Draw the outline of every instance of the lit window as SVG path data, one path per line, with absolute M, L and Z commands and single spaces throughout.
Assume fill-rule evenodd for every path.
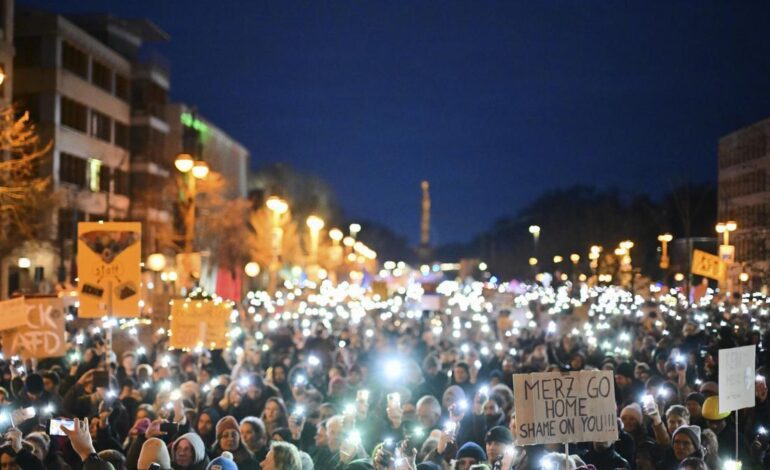
M 89 189 L 93 192 L 100 192 L 100 178 L 102 162 L 96 159 L 88 159 L 88 165 Z

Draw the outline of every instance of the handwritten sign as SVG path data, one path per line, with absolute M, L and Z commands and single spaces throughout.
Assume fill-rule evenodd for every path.
M 221 303 L 214 303 L 205 317 L 206 324 L 205 345 L 208 349 L 221 349 L 227 347 L 230 314 L 234 305 L 226 301 Z
M 79 280 L 78 285 L 80 303 L 79 316 L 83 318 L 99 318 L 104 316 L 127 317 L 135 317 L 139 315 L 139 309 L 141 274 L 140 269 L 141 243 L 141 224 L 136 222 L 80 222 L 78 226 L 78 247 L 77 260 Z
M 227 343 L 228 323 L 230 313 L 232 309 L 232 304 L 228 302 L 198 301 L 193 300 L 189 301 L 174 301 L 171 307 L 170 336 L 170 347 L 177 349 L 193 349 L 199 347 L 211 349 L 220 349 L 226 347 Z
M 726 264 L 719 258 L 721 257 L 696 249 L 693 250 L 691 272 L 696 275 L 707 277 L 716 280 L 723 280 L 726 272 Z
M 517 426 L 516 443 L 522 445 L 578 442 L 615 441 L 618 437 L 618 431 L 614 387 L 614 378 L 611 371 L 578 371 L 580 372 L 558 373 L 514 374 L 514 398 Z
M 756 349 L 754 345 L 719 350 L 719 412 L 726 412 L 755 406 L 755 357 Z
M 29 310 L 25 324 L 13 330 L 3 331 L 3 352 L 7 357 L 18 355 L 23 358 L 42 358 L 63 356 L 66 352 L 67 346 L 65 339 L 65 314 L 62 300 L 58 298 L 35 298 L 24 300 Z
M 29 311 L 34 307 L 27 305 L 23 296 L 9 300 L 0 302 L 0 330 L 13 329 L 22 326 L 27 325 L 27 319 Z

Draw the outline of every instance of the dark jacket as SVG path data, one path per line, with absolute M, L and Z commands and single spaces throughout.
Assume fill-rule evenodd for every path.
M 626 460 L 616 452 L 613 445 L 606 449 L 601 449 L 591 448 L 581 459 L 587 464 L 593 464 L 598 469 L 624 469 L 629 470 L 632 468 L 627 460 Z

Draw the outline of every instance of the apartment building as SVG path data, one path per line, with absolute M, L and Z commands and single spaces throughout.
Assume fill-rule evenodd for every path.
M 770 117 L 722 137 L 719 142 L 718 181 L 719 214 L 717 219 L 721 221 L 733 220 L 737 222 L 737 230 L 730 235 L 730 242 L 736 246 L 735 261 L 743 265 L 743 270 L 751 275 L 754 282 L 767 284 L 770 279 Z

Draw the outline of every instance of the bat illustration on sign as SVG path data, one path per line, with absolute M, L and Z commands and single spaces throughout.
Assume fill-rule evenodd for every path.
M 92 251 L 100 257 L 104 263 L 108 264 L 112 263 L 117 256 L 139 240 L 139 236 L 136 232 L 130 231 L 92 231 L 82 235 L 79 237 L 88 247 Z

